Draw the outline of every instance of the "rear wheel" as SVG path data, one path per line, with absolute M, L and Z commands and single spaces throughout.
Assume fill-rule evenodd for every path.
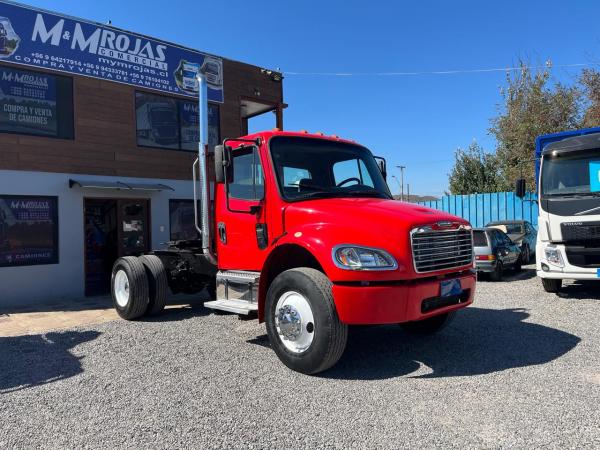
M 456 313 L 454 312 L 436 316 L 423 320 L 398 324 L 406 331 L 414 334 L 425 335 L 430 335 L 436 333 L 446 327 L 453 319 Z
M 139 257 L 139 259 L 145 267 L 149 288 L 149 293 L 148 304 L 145 313 L 149 315 L 154 315 L 160 313 L 166 305 L 168 293 L 168 281 L 166 271 L 160 258 L 155 255 L 144 255 Z
M 529 246 L 525 243 L 522 248 L 521 259 L 522 264 L 526 265 L 530 263 L 531 259 L 531 254 Z
M 149 293 L 149 284 L 144 266 L 140 260 L 135 257 L 130 256 L 120 258 L 114 263 L 111 279 L 111 291 L 114 307 L 121 318 L 128 320 L 133 320 L 142 316 L 146 311 L 148 305 Z
M 490 272 L 490 279 L 493 281 L 501 281 L 503 277 L 503 272 L 504 270 L 502 262 L 498 260 L 496 264 L 495 268 L 493 272 Z
M 342 355 L 347 341 L 348 327 L 339 321 L 333 298 L 331 281 L 322 273 L 312 268 L 296 268 L 284 272 L 277 276 L 269 288 L 267 295 L 265 313 L 267 332 L 272 346 L 279 359 L 290 369 L 307 374 L 315 374 L 328 369 L 335 365 Z
M 520 258 L 518 258 L 516 262 L 515 262 L 513 267 L 516 273 L 517 272 L 521 272 L 522 270 L 522 262 Z
M 544 290 L 549 293 L 557 293 L 561 290 L 562 284 L 562 280 L 560 279 L 556 279 L 542 278 L 542 282 Z

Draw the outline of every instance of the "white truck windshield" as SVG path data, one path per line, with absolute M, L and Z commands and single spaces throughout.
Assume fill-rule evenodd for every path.
M 574 155 L 554 156 L 548 155 L 543 157 L 542 164 L 541 184 L 542 190 L 542 196 L 585 195 L 594 195 L 599 192 L 594 188 L 600 183 L 599 173 L 600 165 L 600 150 L 591 153 L 587 152 L 584 154 Z

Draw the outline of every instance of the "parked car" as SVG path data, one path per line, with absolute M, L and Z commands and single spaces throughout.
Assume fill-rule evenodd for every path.
M 512 268 L 517 271 L 521 270 L 522 259 L 521 258 L 521 247 L 516 244 L 510 239 L 506 233 L 496 228 L 489 228 L 477 228 L 473 230 L 473 240 L 476 270 L 481 273 L 489 273 L 490 277 L 493 281 L 499 281 L 502 279 L 504 270 L 508 268 Z
M 535 253 L 537 234 L 537 230 L 530 222 L 522 220 L 510 220 L 505 221 L 497 221 L 487 224 L 486 227 L 490 227 L 498 229 L 506 233 L 511 240 L 513 242 L 521 247 L 521 258 L 522 264 L 528 264 L 532 262 L 532 257 Z

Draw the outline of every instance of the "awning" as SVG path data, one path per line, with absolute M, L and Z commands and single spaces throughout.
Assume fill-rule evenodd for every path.
M 69 187 L 72 188 L 76 187 L 94 189 L 105 189 L 128 190 L 153 191 L 161 191 L 166 190 L 175 191 L 172 187 L 162 184 L 134 183 L 130 182 L 112 181 L 95 180 L 69 179 Z

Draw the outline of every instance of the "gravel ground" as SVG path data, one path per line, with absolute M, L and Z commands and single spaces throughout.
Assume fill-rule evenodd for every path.
M 531 269 L 506 282 L 479 282 L 475 305 L 463 311 L 447 329 L 432 338 L 411 337 L 396 326 L 351 328 L 348 349 L 337 367 L 315 378 L 288 371 L 269 348 L 263 325 L 223 315 L 208 315 L 201 307 L 169 311 L 158 320 L 132 323 L 121 321 L 41 335 L 0 338 L 0 448 L 292 448 L 507 447 L 600 448 L 600 286 L 570 284 L 560 298 L 545 293 Z

